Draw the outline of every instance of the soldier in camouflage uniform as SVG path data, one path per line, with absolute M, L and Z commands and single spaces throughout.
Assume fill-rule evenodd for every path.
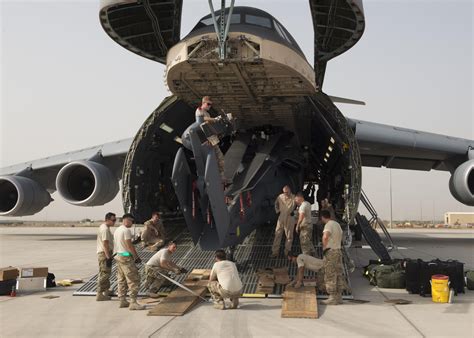
M 301 249 L 303 254 L 310 255 L 314 255 L 315 252 L 314 247 L 312 240 L 313 231 L 313 227 L 311 219 L 311 204 L 305 200 L 303 194 L 300 192 L 296 194 L 295 201 L 298 206 L 298 213 L 299 215 L 296 227 L 296 231 L 299 232 Z
M 327 293 L 329 294 L 329 298 L 321 303 L 328 305 L 335 305 L 342 304 L 342 294 L 345 284 L 343 278 L 343 269 L 341 245 L 342 237 L 342 230 L 339 223 L 331 219 L 331 213 L 327 210 L 322 210 L 320 213 L 322 221 L 325 225 L 323 232 L 323 247 L 324 279 Z
M 116 221 L 116 214 L 108 212 L 105 216 L 105 221 L 99 228 L 97 234 L 97 251 L 99 267 L 97 294 L 96 300 L 101 301 L 110 300 L 111 298 L 109 294 L 111 270 L 112 270 L 112 254 L 114 249 L 113 236 L 109 227 L 113 227 Z
M 128 307 L 131 310 L 144 310 L 145 306 L 138 304 L 137 297 L 140 285 L 140 276 L 136 264 L 139 264 L 141 261 L 132 243 L 132 236 L 130 228 L 133 224 L 134 217 L 130 214 L 125 214 L 123 217 L 123 225 L 116 230 L 114 234 L 115 249 L 117 265 L 118 294 L 120 301 L 120 308 Z M 126 296 L 128 289 L 130 292 L 130 302 L 126 301 Z
M 156 294 L 161 286 L 165 282 L 165 278 L 160 274 L 167 275 L 170 270 L 176 274 L 186 273 L 187 270 L 177 265 L 171 260 L 171 256 L 173 255 L 177 248 L 176 243 L 170 242 L 167 247 L 162 249 L 153 255 L 146 264 L 145 267 L 146 278 L 145 287 L 149 292 L 149 297 L 156 297 Z
M 141 236 L 142 241 L 144 247 L 148 246 L 151 250 L 155 251 L 161 247 L 165 245 L 166 236 L 162 220 L 160 218 L 160 214 L 157 212 L 153 212 L 151 219 L 144 223 L 144 230 Z

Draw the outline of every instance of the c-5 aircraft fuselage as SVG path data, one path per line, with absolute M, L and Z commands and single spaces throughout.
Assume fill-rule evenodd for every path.
M 79 206 L 99 206 L 111 201 L 120 189 L 118 180 L 122 179 L 122 194 L 125 211 L 134 213 L 138 222 L 144 222 L 153 211 L 162 211 L 164 222 L 172 226 L 185 222 L 193 239 L 205 250 L 236 245 L 260 225 L 277 220 L 273 202 L 285 184 L 295 191 L 302 190 L 310 202 L 320 202 L 327 197 L 335 209 L 336 217 L 343 226 L 354 224 L 361 195 L 361 166 L 419 170 L 441 170 L 450 172 L 449 188 L 453 197 L 463 204 L 474 206 L 474 141 L 410 129 L 345 118 L 332 102 L 361 103 L 357 101 L 325 95 L 322 89 L 328 62 L 353 47 L 364 33 L 365 21 L 362 0 L 308 0 L 314 32 L 314 63 L 310 64 L 292 36 L 280 22 L 265 11 L 249 7 L 228 7 L 215 12 L 209 0 L 210 14 L 200 19 L 188 35 L 180 39 L 183 0 L 101 0 L 99 19 L 104 29 L 111 38 L 129 51 L 165 65 L 165 82 L 171 93 L 146 120 L 133 138 L 45 158 L 0 169 L 0 216 L 22 216 L 35 214 L 50 204 L 54 190 L 68 203 Z M 195 112 L 205 94 L 211 96 L 214 104 L 211 113 L 219 122 L 208 125 L 196 120 Z M 212 144 L 224 153 L 223 173 L 217 167 L 216 150 Z M 140 84 L 129 84 L 139 89 Z
M 306 197 L 315 201 L 314 185 L 318 184 L 319 200 L 329 198 L 335 207 L 338 218 L 347 223 L 355 216 L 360 190 L 360 158 L 353 134 L 342 115 L 327 96 L 320 91 L 315 79 L 315 73 L 292 36 L 278 21 L 266 12 L 251 7 L 234 7 L 231 16 L 225 58 L 220 58 L 218 41 L 211 14 L 201 19 L 189 35 L 169 49 L 166 58 L 166 84 L 174 96 L 170 105 L 166 101 L 152 123 L 145 122 L 147 131 L 153 125 L 157 137 L 163 142 L 168 141 L 175 144 L 166 158 L 172 159 L 179 145 L 175 141 L 194 120 L 194 111 L 204 95 L 212 95 L 214 112 L 222 111 L 233 114 L 236 126 L 235 132 L 222 139 L 220 146 L 225 155 L 225 175 L 230 185 L 213 200 L 207 190 L 212 188 L 205 174 L 206 154 L 202 154 L 202 165 L 196 152 L 185 151 L 177 152 L 182 158 L 173 164 L 185 171 L 178 173 L 172 172 L 174 189 L 178 194 L 179 209 L 183 213 L 192 236 L 203 248 L 211 249 L 238 244 L 260 224 L 275 221 L 274 200 L 284 185 L 289 184 L 294 192 L 306 188 Z M 140 179 L 133 175 L 125 175 L 125 199 L 129 209 L 144 218 L 150 210 L 167 206 L 174 210 L 178 206 L 166 200 L 150 202 L 147 198 L 155 188 L 156 181 L 146 174 Z M 126 172 L 134 173 L 150 166 L 150 153 L 137 152 L 128 157 L 137 163 L 129 167 Z M 159 146 L 151 156 L 159 163 L 163 158 L 163 149 Z M 171 190 L 167 174 L 158 180 Z M 169 173 L 171 161 L 161 164 L 164 172 Z M 138 143 L 149 144 L 140 130 Z M 215 20 L 219 20 L 220 10 L 215 15 Z M 229 9 L 225 11 L 227 21 Z

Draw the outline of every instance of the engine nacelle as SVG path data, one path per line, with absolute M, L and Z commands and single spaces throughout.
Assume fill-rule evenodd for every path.
M 450 179 L 449 184 L 450 191 L 454 198 L 460 202 L 469 206 L 474 206 L 474 158 L 462 164 L 455 170 Z
M 59 172 L 56 179 L 56 189 L 64 200 L 71 204 L 81 206 L 95 206 L 102 205 L 111 201 L 116 195 L 119 190 L 119 185 L 118 180 L 112 172 L 105 166 L 99 163 L 91 161 L 75 161 L 64 166 Z
M 40 211 L 52 201 L 50 194 L 37 182 L 29 178 L 21 176 L 4 176 L 0 178 L 0 216 L 23 216 L 32 215 Z

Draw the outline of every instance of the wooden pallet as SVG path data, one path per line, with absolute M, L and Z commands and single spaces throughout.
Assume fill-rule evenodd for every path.
M 273 291 L 275 285 L 274 276 L 272 269 L 268 268 L 269 269 L 259 269 L 256 274 L 259 278 L 257 284 L 256 294 L 271 294 Z
M 275 281 L 275 284 L 281 284 L 285 285 L 291 282 L 288 274 L 288 268 L 286 267 L 282 267 L 284 268 L 273 268 L 273 272 Z
M 190 285 L 194 285 L 205 286 L 209 283 L 209 279 L 211 271 L 211 269 L 193 269 L 189 275 L 188 275 L 183 284 L 187 286 Z
M 288 285 L 283 295 L 282 308 L 281 316 L 284 318 L 307 318 L 318 319 L 318 311 L 317 304 L 316 291 L 315 287 L 311 287 L 307 286 L 296 289 Z
M 198 297 L 181 288 L 177 288 L 177 289 L 173 291 L 165 298 L 148 312 L 148 316 L 182 316 L 202 300 Z M 207 291 L 207 287 L 198 285 L 185 285 L 190 289 L 202 297 L 204 297 Z

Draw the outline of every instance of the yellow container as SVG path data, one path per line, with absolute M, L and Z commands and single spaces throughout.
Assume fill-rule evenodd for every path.
M 448 303 L 449 297 L 449 277 L 444 275 L 433 275 L 431 281 L 432 296 L 432 300 L 433 302 L 442 303 Z

